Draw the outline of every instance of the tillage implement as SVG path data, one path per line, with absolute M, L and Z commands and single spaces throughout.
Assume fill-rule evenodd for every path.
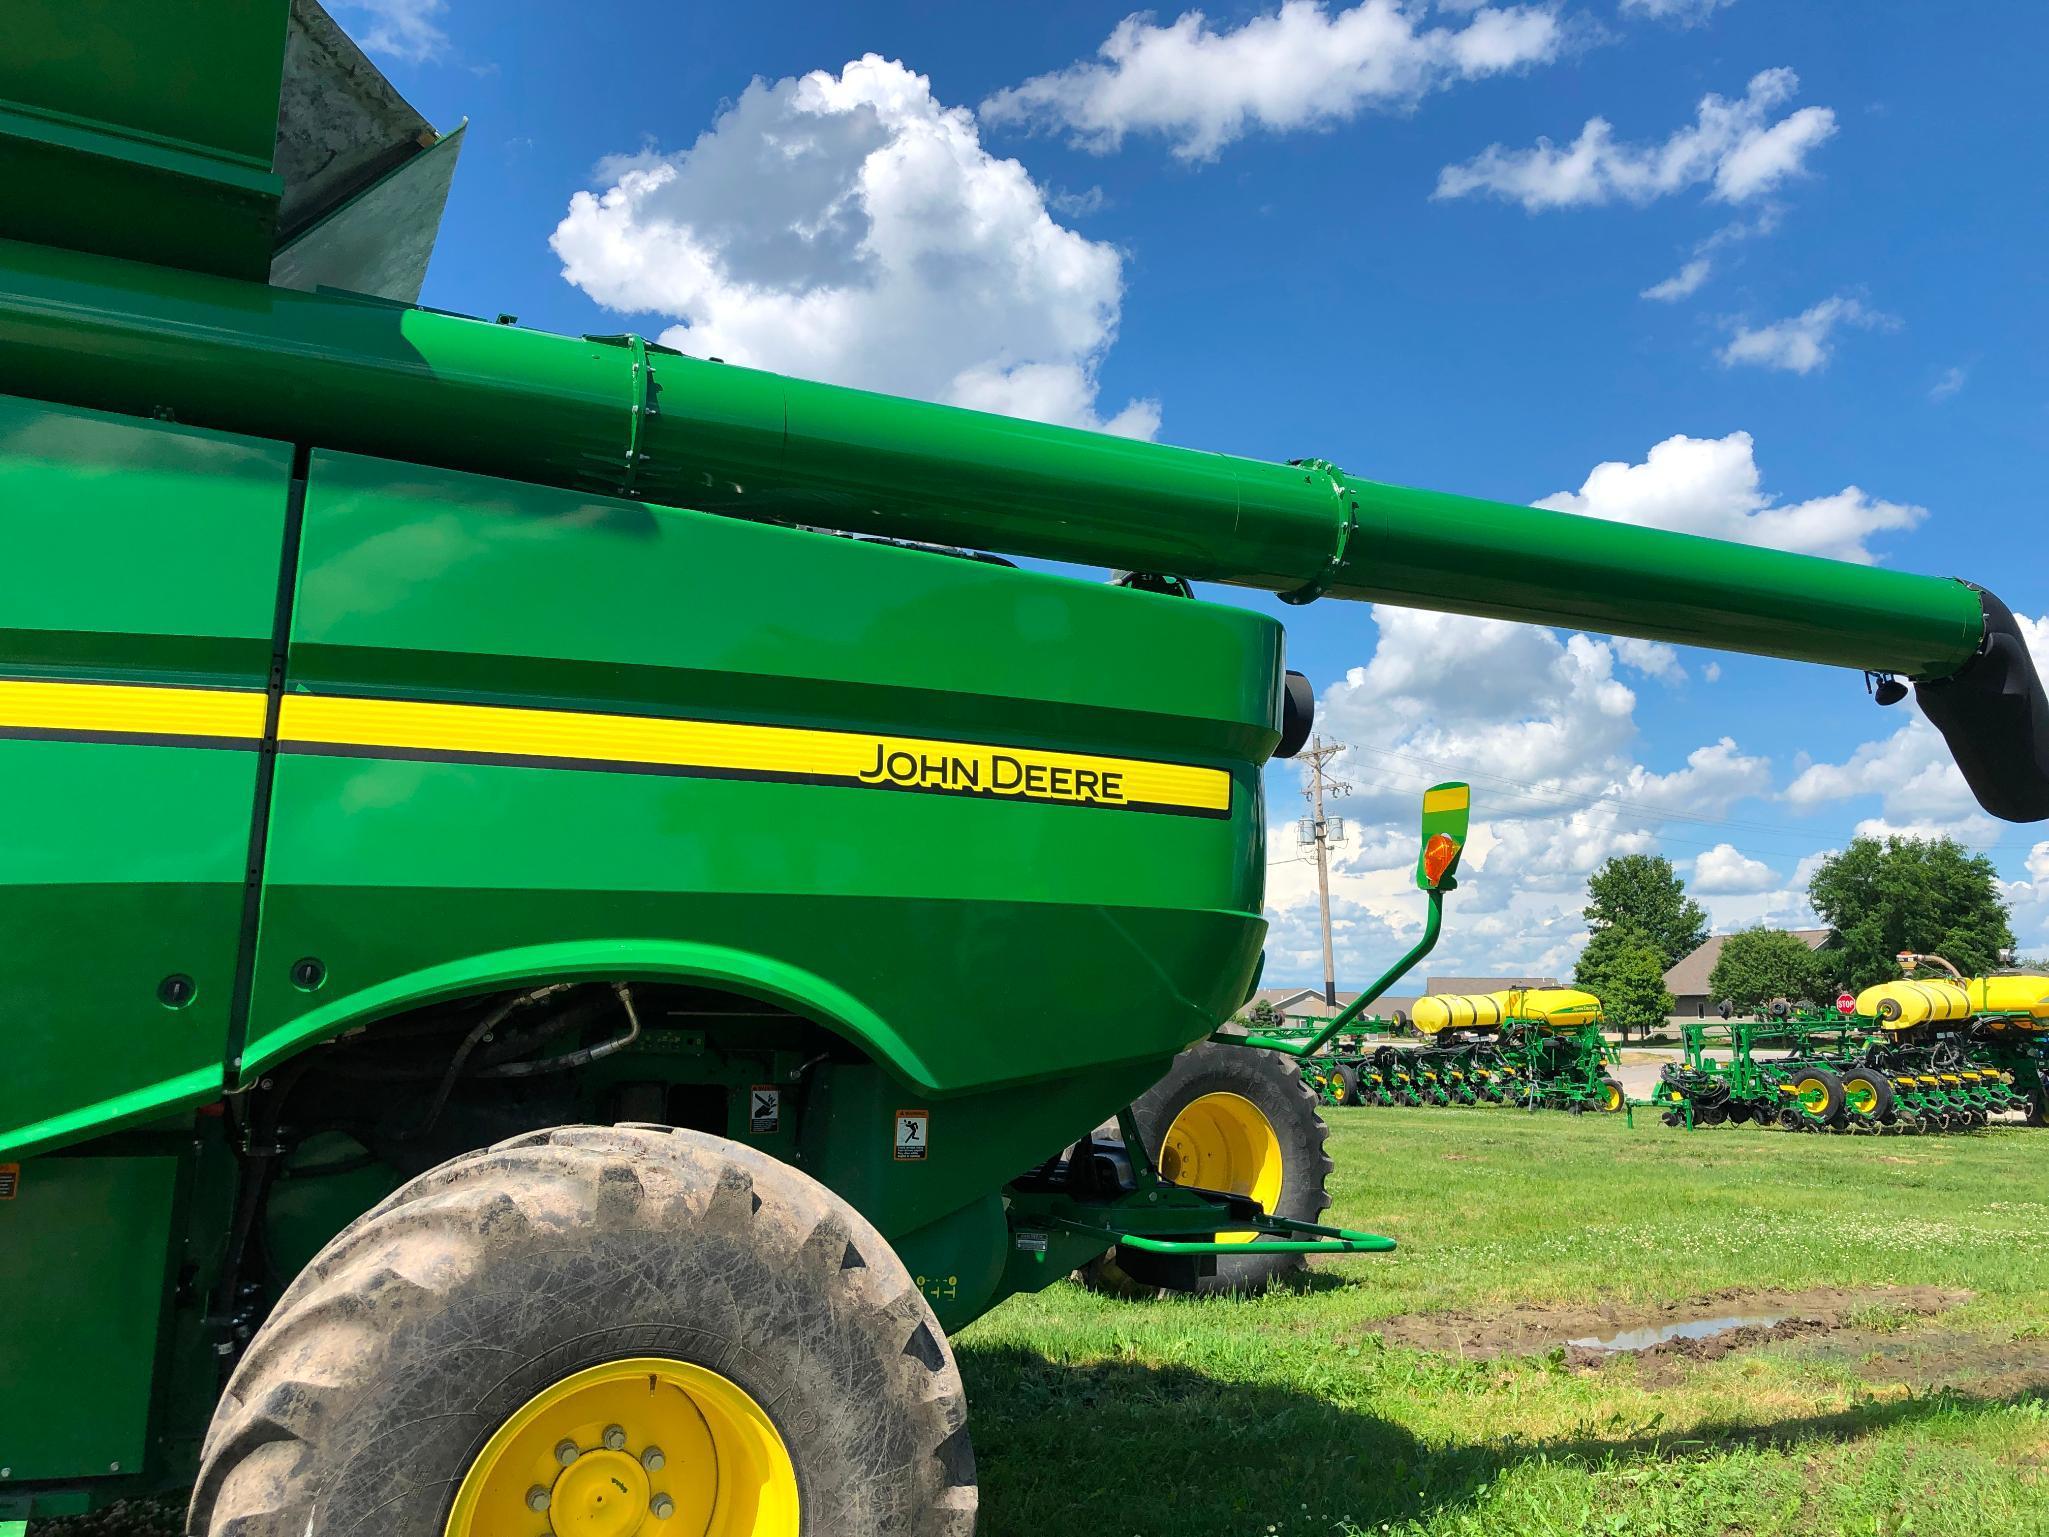
M 1909 680 L 1987 810 L 2016 821 L 2049 815 L 2049 706 L 2014 619 L 1972 585 L 1375 482 L 1314 459 L 1275 463 L 1074 431 L 730 367 L 630 335 L 560 336 L 416 304 L 463 131 L 436 134 L 311 0 L 14 0 L 0 58 L 0 525 L 8 578 L 0 638 L 0 1013 L 0 1524 L 186 1488 L 194 1537 L 863 1537 L 970 1532 L 978 1499 L 966 1400 L 946 1331 L 1078 1269 L 1123 1290 L 1254 1286 L 1310 1255 L 1382 1251 L 1390 1240 L 1326 1225 L 1322 1126 L 1291 1058 L 1324 1041 L 1210 1042 L 1260 976 L 1268 762 L 1306 740 L 1314 701 L 1270 612 L 1192 595 L 1190 582 L 1477 614 L 1772 655 Z M 1462 785 L 1425 796 L 1418 958 L 1435 938 L 1467 828 Z M 1109 583 L 1014 566 L 1009 556 L 1115 569 Z

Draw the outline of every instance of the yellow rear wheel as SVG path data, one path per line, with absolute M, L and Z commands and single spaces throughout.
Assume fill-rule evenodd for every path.
M 1252 1101 L 1234 1093 L 1214 1092 L 1191 1101 L 1173 1118 L 1162 1141 L 1160 1173 L 1172 1183 L 1247 1196 L 1271 1213 L 1280 1193 L 1284 1171 L 1280 1140 L 1272 1124 Z M 1218 1233 L 1218 1242 L 1250 1242 L 1255 1236 L 1250 1230 Z
M 474 1460 L 460 1485 L 444 1529 L 445 1537 L 497 1537 L 500 1533 L 546 1532 L 554 1537 L 795 1537 L 800 1527 L 795 1466 L 773 1422 L 747 1391 L 710 1368 L 665 1357 L 620 1360 L 574 1373 L 536 1394 L 501 1425 Z
M 1165 1075 L 1134 1102 L 1129 1113 L 1143 1149 L 1163 1178 L 1176 1184 L 1246 1197 L 1266 1213 L 1300 1222 L 1317 1222 L 1328 1203 L 1327 1184 L 1331 1169 L 1317 1093 L 1295 1058 L 1224 1042 L 1205 1042 L 1179 1054 Z M 1081 1277 L 1090 1287 L 1128 1297 L 1156 1296 L 1168 1290 L 1214 1295 L 1257 1291 L 1305 1265 L 1301 1254 L 1249 1252 L 1252 1232 L 1227 1230 L 1215 1235 L 1224 1252 L 1213 1256 L 1164 1256 L 1120 1244 L 1083 1268 Z M 1348 1083 L 1347 1100 L 1356 1099 L 1356 1086 Z

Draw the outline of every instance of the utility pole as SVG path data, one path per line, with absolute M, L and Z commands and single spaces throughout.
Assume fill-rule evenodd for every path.
M 1344 841 L 1345 829 L 1342 818 L 1327 818 L 1324 807 L 1325 797 L 1348 794 L 1352 786 L 1326 775 L 1326 765 L 1345 750 L 1345 743 L 1324 743 L 1319 735 L 1314 737 L 1305 756 L 1309 766 L 1309 782 L 1304 791 L 1313 813 L 1300 824 L 1300 841 L 1314 844 L 1318 880 L 1320 921 L 1324 972 L 1324 998 L 1327 1006 L 1336 1007 L 1333 945 L 1330 912 L 1327 851 L 1329 843 Z

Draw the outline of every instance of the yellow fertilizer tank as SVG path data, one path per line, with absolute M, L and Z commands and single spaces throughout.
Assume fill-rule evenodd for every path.
M 2010 1023 L 2026 1028 L 2049 1029 L 2049 976 L 2033 975 L 2004 975 L 1969 979 L 1965 987 L 1973 1012 L 2026 1018 L 1993 1021 L 1995 1025 Z
M 1925 1023 L 1943 1023 L 1964 1020 L 1973 1012 L 1973 1001 L 1965 987 L 1947 980 L 1894 980 L 1865 989 L 1855 999 L 1855 1012 L 1860 1015 L 1877 1017 L 1886 1029 L 1901 1030 Z
M 1410 1014 L 1410 1022 L 1419 1033 L 1433 1037 L 1444 1030 L 1499 1029 L 1508 1017 L 1508 1002 L 1514 995 L 1508 991 L 1479 995 L 1431 994 L 1417 999 Z
M 1552 1029 L 1569 1030 L 1599 1022 L 1602 1016 L 1602 1006 L 1597 996 L 1587 991 L 1569 988 L 1537 988 L 1510 995 L 1509 1009 L 1512 1016 L 1522 1021 L 1539 1024 Z
M 1576 1029 L 1601 1018 L 1601 1006 L 1597 997 L 1585 991 L 1566 988 L 1536 988 L 1475 995 L 1433 994 L 1418 998 L 1408 1020 L 1421 1035 L 1434 1036 L 1446 1030 L 1493 1030 L 1512 1022 L 1562 1030 Z

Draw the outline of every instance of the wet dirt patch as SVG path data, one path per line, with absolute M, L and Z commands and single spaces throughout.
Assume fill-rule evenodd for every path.
M 1920 1286 L 1895 1288 L 1724 1291 L 1660 1306 L 1521 1305 L 1488 1311 L 1403 1315 L 1376 1326 L 1386 1344 L 1472 1358 L 1564 1352 L 1568 1364 L 1595 1368 L 1620 1360 L 1705 1361 L 1764 1343 L 1840 1331 L 1859 1311 L 1879 1307 L 1899 1314 L 1934 1315 L 1970 1299 L 1969 1291 Z M 1897 1339 L 1872 1333 L 1871 1339 Z
M 1989 1398 L 2008 1398 L 2049 1388 L 2049 1340 L 2003 1341 L 1952 1329 L 1931 1329 L 1909 1334 L 1876 1334 L 1859 1330 L 1822 1331 L 1795 1347 L 1798 1358 L 1848 1368 L 1867 1384 L 1923 1391 L 1946 1387 L 1967 1387 L 1972 1394 Z

